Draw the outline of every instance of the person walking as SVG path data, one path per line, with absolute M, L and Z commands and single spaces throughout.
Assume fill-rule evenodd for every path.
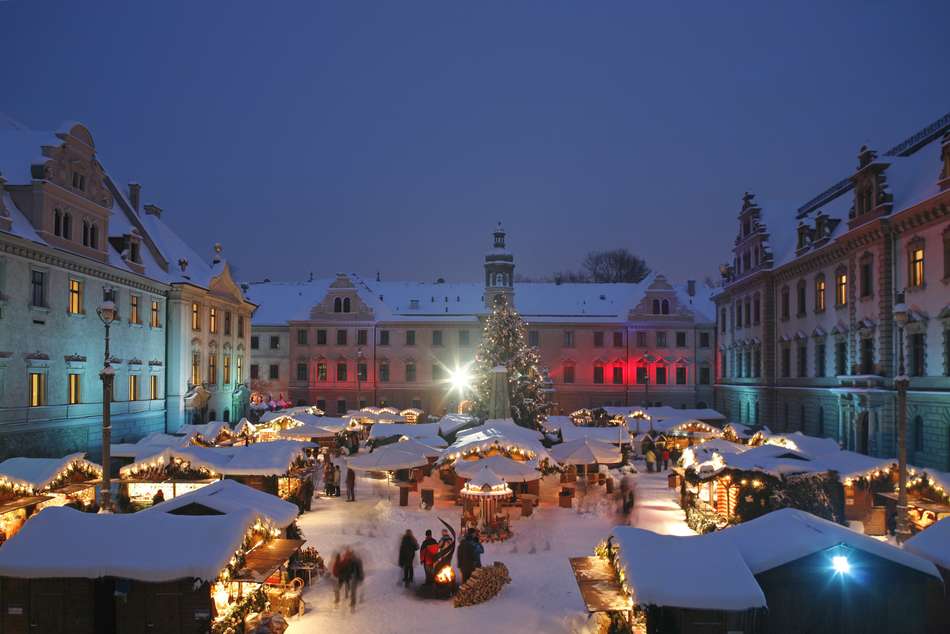
M 669 469 L 670 457 L 670 452 L 668 448 L 664 448 L 662 452 L 662 456 L 663 470 L 665 471 Z
M 341 494 L 341 467 L 335 464 L 333 474 L 333 495 L 338 498 Z
M 341 552 L 335 554 L 331 565 L 331 574 L 336 580 L 336 584 L 334 590 L 335 597 L 334 604 L 339 604 L 341 588 L 344 590 L 344 599 L 349 591 L 349 586 L 350 560 L 351 550 L 347 547 Z
M 645 456 L 647 467 L 648 473 L 654 472 L 654 468 L 656 463 L 656 455 L 651 447 L 647 452 Z
M 438 550 L 438 544 L 432 536 L 431 528 L 425 531 L 425 538 L 420 546 L 420 562 L 423 566 L 426 578 L 425 585 L 431 585 L 434 580 L 434 574 L 433 570 L 434 562 L 434 557 Z
M 347 501 L 355 502 L 355 486 L 356 478 L 354 469 L 348 467 L 346 477 Z
M 465 583 L 475 570 L 481 566 L 481 556 L 484 552 L 484 548 L 479 539 L 476 529 L 470 527 L 458 547 L 458 563 L 462 578 L 462 583 Z
M 364 580 L 364 569 L 361 557 L 356 553 L 350 550 L 350 566 L 348 582 L 349 582 L 349 591 L 351 612 L 355 612 L 355 609 L 359 587 Z
M 398 565 L 402 568 L 404 585 L 407 589 L 414 580 L 414 564 L 415 552 L 419 549 L 419 545 L 411 530 L 407 529 L 400 542 L 398 557 Z

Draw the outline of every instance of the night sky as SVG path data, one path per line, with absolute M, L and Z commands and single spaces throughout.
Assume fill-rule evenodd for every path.
M 589 249 L 624 246 L 644 256 L 652 267 L 676 279 L 715 277 L 718 263 L 727 260 L 743 190 L 789 202 L 789 210 L 851 172 L 862 142 L 882 150 L 950 111 L 950 2 L 796 2 L 779 9 L 770 2 L 386 2 L 170 2 L 0 0 L 0 111 L 33 129 L 51 129 L 70 119 L 89 125 L 106 168 L 119 179 L 141 181 L 144 201 L 162 205 L 167 220 L 203 256 L 218 240 L 243 279 L 302 279 L 347 270 L 388 279 L 477 280 L 495 221 L 504 221 L 520 274 L 534 276 L 576 267 Z

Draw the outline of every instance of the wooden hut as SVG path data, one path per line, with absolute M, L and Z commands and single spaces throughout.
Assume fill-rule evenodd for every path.
M 915 535 L 904 543 L 904 549 L 931 562 L 936 566 L 944 581 L 944 591 L 942 616 L 938 629 L 933 631 L 950 632 L 950 518 L 944 518 Z
M 46 508 L 0 551 L 0 630 L 5 634 L 47 633 L 52 634 L 108 634 L 128 632 L 150 632 L 156 634 L 202 634 L 226 621 L 239 623 L 251 607 L 251 597 L 264 592 L 263 581 L 251 581 L 259 560 L 270 560 L 274 552 L 288 553 L 284 562 L 303 542 L 275 539 L 275 533 L 252 510 L 199 517 L 166 513 L 146 513 L 123 515 L 81 513 L 69 508 Z

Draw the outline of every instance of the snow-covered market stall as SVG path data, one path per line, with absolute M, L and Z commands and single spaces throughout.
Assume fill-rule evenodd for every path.
M 277 538 L 281 532 L 251 510 L 216 515 L 194 516 L 168 513 L 108 514 L 82 513 L 70 508 L 44 509 L 0 550 L 0 591 L 4 606 L 0 618 L 0 632 L 68 632 L 72 634 L 97 634 L 101 632 L 153 632 L 165 634 L 218 634 L 243 628 L 246 616 L 274 609 L 295 613 L 301 609 L 299 584 L 287 582 L 287 563 L 304 542 Z
M 511 537 L 510 519 L 506 514 L 499 512 L 499 502 L 503 499 L 511 497 L 512 491 L 502 478 L 493 472 L 487 465 L 483 465 L 479 470 L 464 486 L 460 492 L 460 496 L 465 503 L 465 508 L 463 514 L 463 530 L 472 527 L 480 528 L 482 538 L 487 541 L 502 541 Z M 467 517 L 474 519 L 475 523 L 468 526 L 465 525 Z
M 101 467 L 85 459 L 85 453 L 74 453 L 61 458 L 37 458 L 15 457 L 0 462 L 0 544 L 14 535 L 34 513 L 47 507 L 69 505 L 82 510 L 92 509 L 96 503 L 95 488 L 102 475 Z
M 944 588 L 936 566 L 921 557 L 802 511 L 783 509 L 712 534 L 686 537 L 665 535 L 627 526 L 615 527 L 610 538 L 596 549 L 596 554 L 614 565 L 617 581 L 632 604 L 631 612 L 616 611 L 611 617 L 625 620 L 634 632 L 700 632 L 789 634 L 812 631 L 845 632 L 877 633 L 937 631 Z

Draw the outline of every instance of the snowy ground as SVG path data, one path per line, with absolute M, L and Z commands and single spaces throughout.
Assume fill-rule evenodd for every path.
M 580 632 L 586 630 L 587 616 L 568 561 L 569 557 L 590 555 L 594 546 L 607 537 L 612 527 L 625 522 L 613 500 L 605 499 L 601 488 L 586 498 L 583 513 L 542 504 L 533 517 L 511 521 L 515 537 L 500 544 L 486 544 L 483 564 L 501 560 L 508 566 L 512 581 L 497 598 L 477 606 L 455 609 L 450 601 L 422 601 L 400 584 L 401 572 L 396 564 L 398 540 L 407 527 L 412 529 L 420 541 L 427 527 L 437 535 L 442 527 L 439 516 L 457 528 L 461 508 L 437 499 L 436 508 L 426 512 L 414 507 L 398 508 L 398 490 L 375 480 L 359 479 L 356 503 L 348 503 L 339 498 L 315 498 L 314 509 L 297 519 L 309 545 L 317 548 L 329 563 L 333 553 L 348 544 L 363 556 L 366 578 L 355 613 L 346 605 L 334 606 L 332 582 L 326 577 L 306 590 L 307 614 L 292 620 L 289 634 L 331 631 L 338 634 L 411 632 L 415 634 L 454 632 Z M 688 534 L 681 510 L 674 504 L 663 474 L 637 475 L 638 499 L 633 515 L 639 525 L 665 533 Z M 416 582 L 423 577 L 421 566 L 416 566 Z

